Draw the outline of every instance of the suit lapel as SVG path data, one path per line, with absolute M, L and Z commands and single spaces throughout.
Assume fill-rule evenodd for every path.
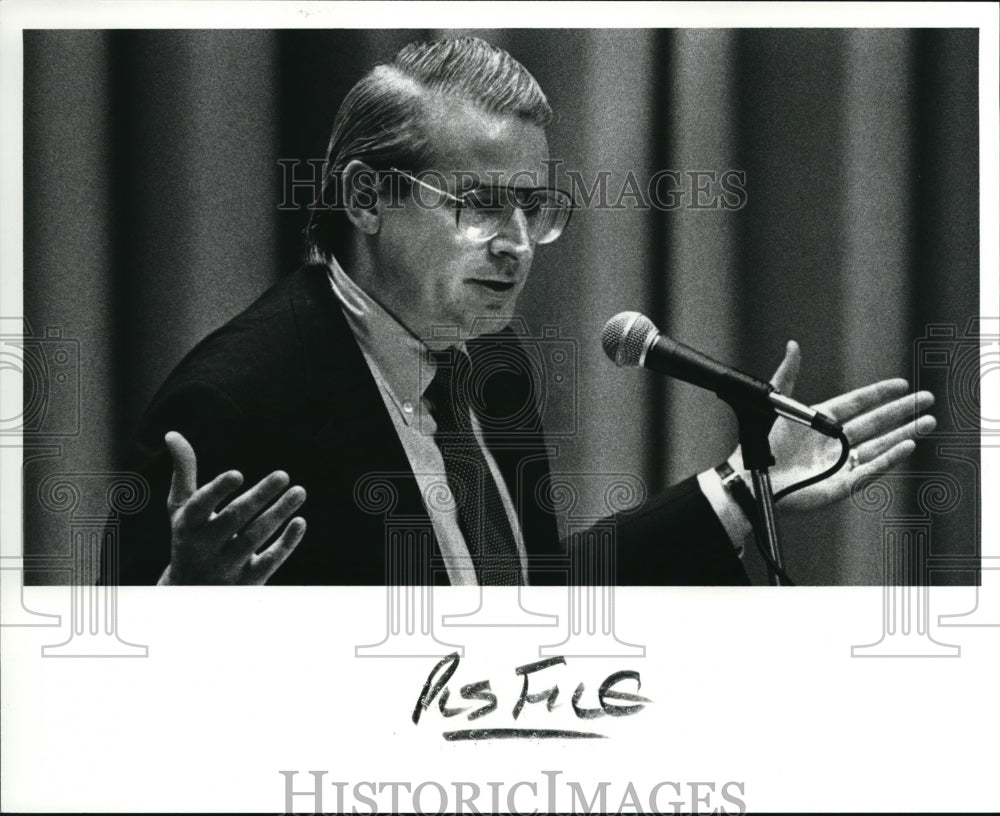
M 317 410 L 322 417 L 312 443 L 317 457 L 324 457 L 336 467 L 338 481 L 346 488 L 353 490 L 358 480 L 375 473 L 395 475 L 392 480 L 399 492 L 398 512 L 426 519 L 429 523 L 409 461 L 376 383 L 330 285 L 325 267 L 309 266 L 299 270 L 290 295 Z

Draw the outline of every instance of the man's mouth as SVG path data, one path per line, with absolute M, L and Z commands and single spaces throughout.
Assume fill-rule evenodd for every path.
M 511 291 L 515 287 L 515 282 L 511 281 L 502 281 L 482 279 L 472 279 L 471 282 L 477 284 L 497 293 L 502 293 Z

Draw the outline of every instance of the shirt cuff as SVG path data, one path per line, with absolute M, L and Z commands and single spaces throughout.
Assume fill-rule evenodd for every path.
M 739 556 L 743 556 L 746 545 L 753 533 L 751 523 L 735 500 L 726 490 L 718 473 L 713 468 L 701 473 L 697 476 L 700 489 L 717 515 Z

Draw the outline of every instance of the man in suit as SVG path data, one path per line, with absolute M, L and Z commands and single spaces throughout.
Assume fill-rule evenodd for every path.
M 330 142 L 324 197 L 337 205 L 316 211 L 309 228 L 310 262 L 196 347 L 167 379 L 148 412 L 140 439 L 141 467 L 154 491 L 148 510 L 122 526 L 120 583 L 199 583 L 374 584 L 448 579 L 451 584 L 515 584 L 545 580 L 544 566 L 574 545 L 560 543 L 553 508 L 542 498 L 550 470 L 524 342 L 509 326 L 538 245 L 559 238 L 571 211 L 568 195 L 545 188 L 549 105 L 533 77 L 507 53 L 477 39 L 408 45 L 389 65 L 378 66 L 352 89 L 337 115 Z M 727 584 L 748 582 L 739 555 L 751 523 L 714 470 L 683 482 L 615 520 L 617 578 L 621 583 Z M 851 483 L 866 472 L 889 467 L 911 451 L 917 426 L 904 420 L 930 404 L 930 394 L 904 395 L 906 383 L 886 380 L 823 405 L 847 426 L 862 466 L 796 495 L 793 507 L 815 506 L 846 495 Z M 781 425 L 771 441 L 784 466 L 773 471 L 778 487 L 818 471 L 829 451 L 813 437 Z M 438 569 L 401 570 L 385 548 L 387 515 L 404 522 Z M 798 348 L 791 344 L 774 383 L 789 392 L 798 366 Z

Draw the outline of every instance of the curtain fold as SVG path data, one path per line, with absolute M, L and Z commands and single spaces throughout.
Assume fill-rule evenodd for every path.
M 664 281 L 661 301 L 653 316 L 669 335 L 722 361 L 739 360 L 739 310 L 753 305 L 743 302 L 736 245 L 742 216 L 736 210 L 682 208 L 659 215 L 660 240 L 666 247 L 665 263 L 657 271 Z M 740 167 L 737 157 L 736 107 L 737 37 L 731 30 L 673 31 L 665 40 L 665 78 L 670 84 L 670 103 L 664 108 L 661 126 L 668 149 L 662 168 L 678 171 L 687 190 Z M 668 430 L 661 451 L 661 461 L 668 483 L 723 461 L 737 444 L 731 410 L 711 393 L 686 384 L 665 380 L 663 386 Z M 701 195 L 699 204 L 711 196 Z M 719 190 L 717 181 L 709 186 Z

